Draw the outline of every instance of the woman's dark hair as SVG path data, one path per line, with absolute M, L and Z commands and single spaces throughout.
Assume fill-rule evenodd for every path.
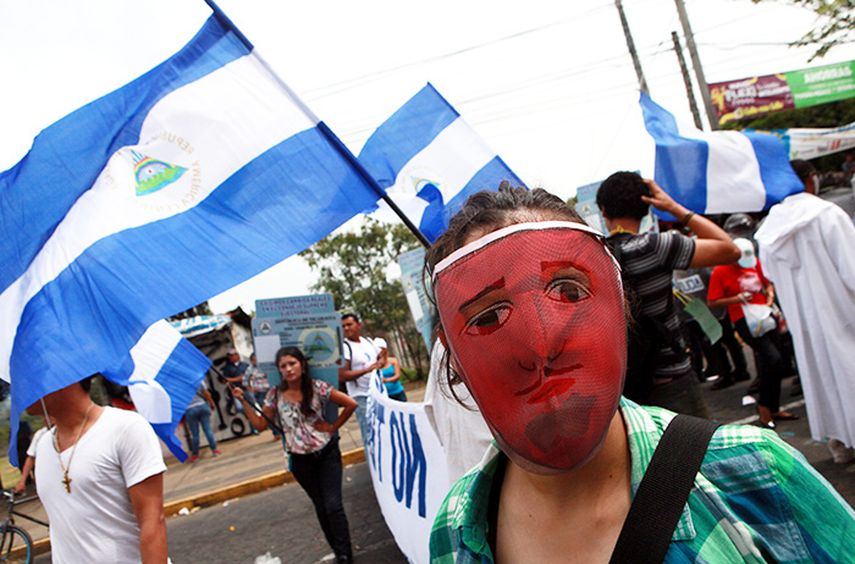
M 457 214 L 450 220 L 448 229 L 441 235 L 427 251 L 425 261 L 425 280 L 430 280 L 437 264 L 443 259 L 464 245 L 465 241 L 474 233 L 480 235 L 520 223 L 539 221 L 569 221 L 584 224 L 584 220 L 565 202 L 558 197 L 542 189 L 528 190 L 522 187 L 514 188 L 503 184 L 498 191 L 484 191 L 471 195 Z M 449 389 L 456 400 L 465 406 L 452 387 L 462 381 L 451 365 L 449 353 L 446 349 L 442 361 L 445 365 Z M 433 304 L 437 305 L 431 289 L 426 289 L 426 293 Z M 440 327 L 439 316 L 436 316 L 435 333 Z
M 604 215 L 611 219 L 624 218 L 640 219 L 647 215 L 650 206 L 641 200 L 641 196 L 650 196 L 650 190 L 638 173 L 622 171 L 610 175 L 601 185 L 597 192 L 596 201 L 597 206 L 601 209 Z
M 497 191 L 484 191 L 471 195 L 457 214 L 450 220 L 448 229 L 437 239 L 427 252 L 425 260 L 426 273 L 431 276 L 437 263 L 463 245 L 465 240 L 474 232 L 487 232 L 523 222 L 550 220 L 584 222 L 580 216 L 565 202 L 558 197 L 540 188 L 532 190 L 503 186 Z
M 346 312 L 348 313 L 344 313 L 341 317 L 342 322 L 343 321 L 349 318 L 352 318 L 355 323 L 360 323 L 360 319 L 359 318 L 356 314 L 351 312 Z
M 301 411 L 304 415 L 311 415 L 311 404 L 313 397 L 313 389 L 312 380 L 309 374 L 308 360 L 302 351 L 296 347 L 282 347 L 277 352 L 275 356 L 275 363 L 278 371 L 280 360 L 286 356 L 290 356 L 298 360 L 301 366 L 301 376 L 300 389 L 302 394 Z M 280 372 L 282 379 L 280 383 L 280 389 L 285 390 L 288 386 Z

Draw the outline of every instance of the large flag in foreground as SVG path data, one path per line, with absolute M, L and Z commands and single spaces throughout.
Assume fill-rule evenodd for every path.
M 446 230 L 449 220 L 471 194 L 484 190 L 496 190 L 504 179 L 514 186 L 524 186 L 522 182 L 510 169 L 463 120 L 457 112 L 429 83 L 400 108 L 371 135 L 359 155 L 358 159 L 404 213 L 432 243 Z
M 787 150 L 781 140 L 771 134 L 728 131 L 704 132 L 676 121 L 672 114 L 651 100 L 647 94 L 641 93 L 640 103 L 646 128 L 656 142 L 655 181 L 678 202 L 696 213 L 722 213 L 749 212 L 765 210 L 792 194 L 803 190 L 803 186 L 789 164 Z
M 39 134 L 26 158 L 0 176 L 0 326 L 0 377 L 12 380 L 12 433 L 22 410 L 46 394 L 96 372 L 119 373 L 134 345 L 155 322 L 199 303 L 302 250 L 377 201 L 377 195 L 344 148 L 242 39 L 212 16 L 184 49 L 137 80 L 65 117 Z

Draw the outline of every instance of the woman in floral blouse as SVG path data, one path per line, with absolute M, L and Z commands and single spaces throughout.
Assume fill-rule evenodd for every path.
M 352 562 L 352 551 L 347 521 L 342 502 L 342 465 L 337 432 L 353 413 L 357 405 L 355 401 L 326 382 L 312 379 L 309 375 L 307 360 L 302 351 L 294 347 L 283 347 L 277 352 L 275 361 L 282 378 L 280 385 L 269 390 L 263 405 L 263 417 L 254 412 L 241 390 L 234 390 L 235 397 L 244 403 L 245 412 L 252 425 L 260 431 L 266 430 L 268 420 L 276 421 L 284 432 L 286 449 L 290 456 L 292 473 L 313 503 L 323 532 L 335 554 L 337 562 Z M 329 401 L 344 409 L 332 424 L 322 416 Z

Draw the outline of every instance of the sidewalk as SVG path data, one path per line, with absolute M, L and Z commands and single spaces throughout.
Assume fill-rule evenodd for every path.
M 203 435 L 199 461 L 192 464 L 183 464 L 173 457 L 166 457 L 167 471 L 164 476 L 164 503 L 167 517 L 176 514 L 183 508 L 203 507 L 279 485 L 292 480 L 287 468 L 287 462 L 281 442 L 274 439 L 269 430 L 259 434 L 230 440 L 220 444 L 221 456 L 213 458 Z M 340 447 L 345 465 L 363 461 L 362 443 L 357 419 L 353 416 L 340 430 Z M 28 531 L 36 543 L 37 550 L 47 548 L 48 529 L 18 517 L 15 522 Z M 38 500 L 15 507 L 22 513 L 47 521 L 46 513 Z M 407 386 L 408 400 L 421 401 L 425 393 L 422 382 L 413 387 Z

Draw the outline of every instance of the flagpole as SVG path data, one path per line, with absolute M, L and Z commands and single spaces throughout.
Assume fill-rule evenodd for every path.
M 327 138 L 352 165 L 356 169 L 366 182 L 370 185 L 399 217 L 406 226 L 427 249 L 431 246 L 430 242 L 418 228 L 403 212 L 358 160 L 344 144 L 329 128 L 324 122 L 318 122 L 317 127 Z
M 219 7 L 213 0 L 205 0 L 206 4 L 210 7 L 214 15 L 224 27 L 231 30 L 238 38 L 249 50 L 253 50 L 254 46 L 248 39 L 231 20 Z
M 363 179 L 380 197 L 402 221 L 413 234 L 426 248 L 432 244 L 419 229 L 403 212 L 346 146 L 329 128 L 324 122 L 317 120 L 317 128 L 338 151 L 358 172 Z M 210 7 L 214 15 L 224 27 L 232 31 L 250 51 L 255 47 L 219 7 L 214 0 L 205 0 L 206 4 Z M 272 70 L 270 71 L 291 94 L 290 90 Z M 296 102 L 300 100 L 292 95 Z M 312 115 L 311 111 L 306 112 Z

